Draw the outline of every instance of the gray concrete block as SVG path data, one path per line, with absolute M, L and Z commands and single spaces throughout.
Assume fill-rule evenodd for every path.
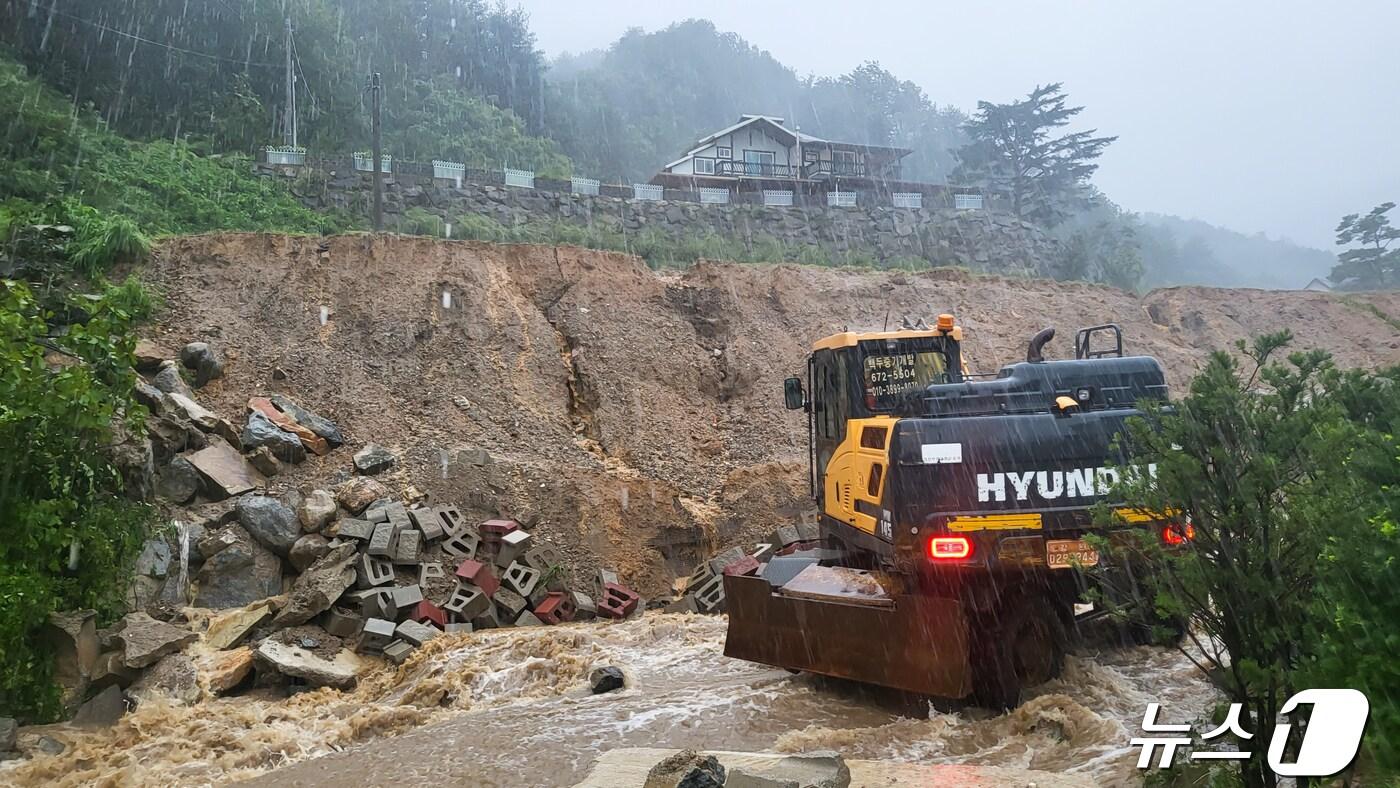
M 508 564 L 501 578 L 502 585 L 523 597 L 529 597 L 538 584 L 540 576 L 539 572 L 519 562 Z
M 432 581 L 446 577 L 446 570 L 442 564 L 437 562 L 428 562 L 420 565 L 419 572 L 419 585 L 425 587 L 429 586 Z
M 514 623 L 516 627 L 535 626 L 542 626 L 545 624 L 541 620 L 530 611 L 526 610 L 521 613 L 517 618 Z
M 362 542 L 369 541 L 373 532 L 374 524 L 366 520 L 360 519 L 347 518 L 339 521 L 336 533 L 339 538 L 353 539 Z
M 408 515 L 407 509 L 402 503 L 394 502 L 385 507 L 385 511 L 387 516 L 387 521 L 393 528 L 395 535 L 412 527 L 412 522 Z
M 457 506 L 449 504 L 433 508 L 442 525 L 444 533 L 448 537 L 457 535 L 467 528 L 467 520 L 465 516 Z
M 776 551 L 773 545 L 768 543 L 759 543 L 750 554 L 750 555 L 760 561 L 760 563 L 766 563 L 775 555 Z
M 396 665 L 402 665 L 416 648 L 412 645 L 404 640 L 395 640 L 383 648 L 383 655 Z
M 424 599 L 421 587 L 416 585 L 402 586 L 393 588 L 393 598 L 395 606 L 400 610 L 415 605 Z
M 360 638 L 359 651 L 371 652 L 380 651 L 394 640 L 394 634 L 396 627 L 393 621 L 377 618 L 370 618 L 365 621 Z
M 422 532 L 411 528 L 400 532 L 395 548 L 393 562 L 397 564 L 417 564 L 420 559 L 420 552 L 422 544 Z
M 357 586 L 362 589 L 367 589 L 383 585 L 392 582 L 394 577 L 393 569 L 390 562 L 381 557 L 365 554 L 361 554 L 355 562 Z
M 701 612 L 712 613 L 722 612 L 724 604 L 723 575 L 715 575 L 698 588 L 692 589 L 688 596 L 692 596 Z
M 495 605 L 489 605 L 486 611 L 475 617 L 471 621 L 474 630 L 496 628 L 501 626 L 500 620 Z
M 812 555 L 812 551 L 773 557 L 766 565 L 762 576 L 775 588 L 784 585 L 804 569 L 817 562 L 817 557 Z
M 382 504 L 371 504 L 362 515 L 365 519 L 373 524 L 384 523 L 388 521 L 388 516 L 386 507 L 387 503 Z
M 576 607 L 575 620 L 584 620 L 596 618 L 597 612 L 596 603 L 592 597 L 579 591 L 572 591 L 571 593 Z
M 600 568 L 597 572 L 595 578 L 596 587 L 599 589 L 609 584 L 620 584 L 620 579 L 616 572 L 610 569 Z
M 717 573 L 712 569 L 709 561 L 705 561 L 697 565 L 687 581 L 686 586 L 687 590 L 693 590 L 701 586 Z
M 329 634 L 345 639 L 352 638 L 359 633 L 364 620 L 362 616 L 357 615 L 350 611 L 339 608 L 333 607 L 323 615 L 321 625 Z
M 498 567 L 506 568 L 521 558 L 531 546 L 533 539 L 530 534 L 521 530 L 516 530 L 503 535 L 497 547 L 495 562 Z
M 446 634 L 472 633 L 474 626 L 470 623 L 456 622 L 450 622 L 446 624 Z
M 414 520 L 416 528 L 421 531 L 425 542 L 430 543 L 440 540 L 446 535 L 444 527 L 436 509 L 430 508 L 420 508 L 410 510 L 409 515 Z
M 447 602 L 442 606 L 443 610 L 449 613 L 458 621 L 471 621 L 489 610 L 491 606 L 491 599 L 479 588 L 459 582 Z
M 348 596 L 358 602 L 362 616 L 369 618 L 375 618 L 392 619 L 396 617 L 397 609 L 393 602 L 392 588 L 385 586 L 372 589 L 353 592 Z
M 435 627 L 419 622 L 410 620 L 399 623 L 395 631 L 395 636 L 416 646 L 420 646 L 442 633 Z
M 407 512 L 413 527 L 422 530 L 426 522 L 432 522 L 436 523 L 437 519 L 430 507 L 418 506 L 407 510 Z
M 376 525 L 369 540 L 368 555 L 382 557 L 390 557 L 394 554 L 395 540 L 395 532 L 391 524 L 385 522 Z
M 805 520 L 802 522 L 798 523 L 796 527 L 801 541 L 812 541 L 821 539 L 820 529 L 818 525 L 815 521 Z
M 469 530 L 465 530 L 457 534 L 447 537 L 442 544 L 442 549 L 447 554 L 462 559 L 475 559 L 481 544 L 480 537 Z
M 552 591 L 543 583 L 537 583 L 533 591 L 527 597 L 529 606 L 532 610 L 544 601 Z
M 803 540 L 797 526 L 793 525 L 788 525 L 777 528 L 770 537 L 769 542 L 774 546 L 775 550 L 779 550 L 790 545 Z
M 521 595 L 509 589 L 502 587 L 492 596 L 497 609 L 499 620 L 506 623 L 513 622 L 527 606 L 527 600 Z

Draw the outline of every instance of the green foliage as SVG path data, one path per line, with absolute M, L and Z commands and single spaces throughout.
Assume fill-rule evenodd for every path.
M 107 457 L 106 448 L 122 433 L 141 434 L 140 409 L 133 401 L 131 316 L 119 305 L 123 298 L 97 297 L 76 305 L 89 319 L 51 331 L 52 312 L 45 312 L 25 284 L 0 279 L 0 397 L 0 450 L 7 460 L 0 467 L 0 643 L 0 708 L 26 719 L 49 720 L 58 712 L 50 658 L 38 633 L 50 611 L 91 607 L 108 620 L 121 612 L 123 580 L 140 547 L 152 514 L 147 507 L 122 499 L 123 479 Z M 74 550 L 79 571 L 67 569 Z M 51 364 L 46 353 L 63 359 Z
M 959 165 L 952 178 L 958 183 L 983 185 L 1010 193 L 1013 213 L 1051 227 L 1075 211 L 1085 196 L 1083 187 L 1098 165 L 1093 162 L 1116 137 L 1094 137 L 1096 129 L 1051 136 L 1056 130 L 1068 125 L 1084 107 L 1066 107 L 1067 97 L 1060 82 L 1034 88 L 1025 99 L 1005 104 L 979 102 L 977 112 L 964 128 L 972 141 L 957 152 Z
M 403 94 L 395 94 L 388 103 L 386 125 L 386 149 L 411 160 L 425 162 L 437 159 L 461 162 L 472 168 L 491 169 L 506 167 L 531 170 L 543 178 L 566 179 L 571 175 L 571 163 L 552 141 L 528 134 L 522 121 L 512 112 L 500 109 L 461 90 L 451 77 L 440 76 L 430 80 L 416 80 Z
M 1366 689 L 1376 718 L 1391 727 L 1367 740 L 1378 764 L 1393 768 L 1400 759 L 1395 724 L 1400 718 L 1400 672 L 1390 663 L 1400 639 L 1400 602 L 1374 591 L 1400 579 L 1395 563 L 1400 448 L 1394 437 L 1400 424 L 1399 371 L 1339 373 L 1323 351 L 1293 353 L 1286 364 L 1271 360 L 1292 338 L 1287 331 L 1259 338 L 1252 347 L 1238 346 L 1246 366 L 1227 353 L 1213 353 L 1183 400 L 1130 423 L 1126 438 L 1137 465 L 1155 464 L 1156 476 L 1126 474 L 1117 491 L 1128 504 L 1142 511 L 1183 513 L 1190 517 L 1195 538 L 1181 551 L 1164 551 L 1149 537 L 1140 545 L 1115 547 L 1114 558 L 1136 562 L 1146 601 L 1144 624 L 1160 616 L 1190 620 L 1192 646 L 1185 650 L 1233 702 L 1245 704 L 1244 729 L 1268 730 L 1285 698 L 1306 686 L 1348 686 Z M 1260 746 L 1240 773 L 1248 786 L 1275 784 Z
M 1333 282 L 1349 290 L 1364 290 L 1400 287 L 1400 244 L 1391 250 L 1390 245 L 1400 238 L 1400 228 L 1392 227 L 1386 214 L 1395 207 L 1395 202 L 1385 202 L 1372 209 L 1367 215 L 1349 214 L 1343 218 L 1336 229 L 1337 245 L 1360 244 L 1357 248 L 1348 249 L 1338 255 L 1338 262 L 1329 277 Z
M 22 224 L 42 223 L 37 217 L 76 228 L 82 248 L 71 251 L 75 263 L 95 273 L 125 256 L 138 256 L 148 243 L 145 235 L 230 229 L 311 232 L 349 229 L 343 219 L 314 213 L 300 205 L 282 184 L 252 174 L 247 158 L 199 156 L 186 143 L 128 141 L 106 130 L 100 120 L 87 109 L 75 109 L 69 101 L 25 74 L 22 67 L 0 58 L 0 110 L 8 120 L 0 130 L 0 154 L 8 165 L 0 170 L 0 197 L 11 198 L 0 210 L 0 231 L 17 221 Z M 101 210 L 101 217 L 81 210 L 80 204 Z

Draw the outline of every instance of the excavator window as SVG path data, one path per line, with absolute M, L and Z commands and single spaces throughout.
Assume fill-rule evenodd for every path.
M 871 466 L 867 490 L 868 497 L 878 500 L 880 495 L 881 485 L 883 477 L 883 463 L 873 463 Z
M 864 402 L 867 409 L 873 412 L 887 412 L 893 410 L 908 396 L 922 390 L 930 384 L 948 382 L 948 360 L 941 346 L 925 342 L 876 340 L 861 343 L 860 349 Z

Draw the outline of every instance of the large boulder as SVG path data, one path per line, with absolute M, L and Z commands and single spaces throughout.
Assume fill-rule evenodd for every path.
M 183 654 L 169 654 L 161 659 L 130 687 L 129 694 L 139 700 L 162 696 L 182 705 L 192 704 L 199 699 L 200 693 L 194 660 Z
M 334 448 L 344 444 L 344 438 L 337 425 L 332 421 L 302 407 L 292 400 L 284 396 L 274 394 L 270 399 L 277 408 L 291 417 L 298 423 L 308 428 L 316 435 L 326 440 L 329 446 Z
M 331 548 L 328 540 L 324 536 L 313 533 L 304 535 L 298 539 L 289 553 L 288 560 L 298 572 L 304 572 L 310 566 L 327 554 Z
M 189 395 L 192 391 L 181 375 L 179 366 L 172 361 L 166 361 L 161 364 L 158 371 L 151 380 L 154 387 L 167 394 L 176 393 Z
M 335 519 L 338 509 L 337 502 L 332 494 L 324 490 L 314 490 L 303 498 L 297 509 L 298 518 L 304 530 L 309 533 L 320 532 Z
M 282 556 L 287 556 L 302 532 L 293 511 L 275 498 L 259 495 L 248 495 L 239 499 L 235 508 L 238 521 L 256 541 Z
M 342 689 L 353 688 L 363 663 L 349 650 L 341 650 L 333 660 L 326 659 L 298 646 L 283 644 L 269 638 L 261 642 L 255 653 L 256 662 L 284 675 L 301 679 L 312 686 L 326 686 Z
M 204 634 L 204 640 L 210 647 L 220 650 L 231 648 L 243 640 L 253 628 L 265 621 L 271 614 L 273 609 L 270 602 L 261 601 L 242 608 L 232 610 L 211 619 L 208 627 Z
M 236 496 L 254 489 L 263 482 L 262 478 L 234 447 L 220 439 L 213 439 L 207 447 L 190 455 L 188 459 L 208 482 L 203 488 L 206 496 L 216 500 Z
M 367 475 L 375 475 L 392 467 L 396 461 L 392 452 L 381 446 L 372 443 L 366 445 L 353 456 L 354 466 L 359 473 Z
M 186 345 L 180 352 L 181 363 L 195 374 L 195 388 L 201 388 L 209 382 L 223 376 L 223 364 L 217 353 L 205 342 L 193 342 Z
M 354 542 L 348 542 L 336 546 L 297 578 L 286 605 L 274 618 L 272 624 L 276 629 L 303 624 L 326 610 L 356 581 L 354 563 L 358 555 Z
M 244 450 L 266 446 L 278 460 L 295 464 L 304 461 L 306 456 L 306 449 L 298 437 L 282 429 L 260 412 L 253 411 L 249 413 L 247 423 L 241 437 Z
M 176 504 L 184 504 L 193 499 L 200 489 L 201 477 L 198 471 L 186 458 L 177 456 L 157 472 L 155 484 L 155 491 L 158 496 Z
M 196 592 L 193 603 L 197 607 L 224 609 L 244 606 L 281 593 L 282 587 L 282 562 L 279 557 L 256 542 L 241 527 L 231 526 L 225 530 L 207 537 L 200 542 L 200 551 L 211 550 L 196 576 Z
M 126 711 L 126 703 L 121 688 L 114 685 L 109 685 L 96 695 L 82 704 L 71 721 L 73 725 L 83 727 L 106 727 L 115 724 Z
M 177 651 L 198 638 L 197 634 L 187 629 L 159 621 L 142 612 L 128 613 L 121 621 L 120 628 L 113 637 L 122 650 L 124 663 L 130 668 L 142 668 L 154 664 L 166 655 Z
M 668 757 L 657 764 L 648 772 L 643 788 L 723 788 L 725 781 L 725 769 L 714 755 L 702 755 L 692 750 L 685 750 Z
M 240 685 L 252 670 L 254 663 L 253 651 L 250 647 L 244 646 L 231 650 L 202 655 L 196 658 L 196 664 L 203 686 L 211 695 L 221 695 Z
M 100 645 L 96 629 L 96 613 L 93 609 L 50 613 L 43 635 L 55 660 L 54 679 L 62 689 L 61 698 L 65 710 L 70 714 L 77 709 L 89 686 L 100 652 Z
M 814 751 L 805 753 L 790 755 L 774 762 L 747 765 L 730 770 L 725 786 L 741 788 L 767 788 L 771 786 L 791 785 L 803 788 L 848 788 L 852 781 L 849 768 L 840 754 L 832 751 Z
M 364 511 L 372 502 L 389 497 L 389 490 L 381 483 L 374 479 L 365 477 L 355 477 L 336 488 L 336 496 L 340 505 L 353 514 L 357 514 Z
M 173 457 L 187 451 L 197 451 L 205 448 L 208 444 L 208 437 L 194 425 L 177 414 L 166 412 L 146 418 L 146 432 L 153 445 L 156 461 L 167 462 Z

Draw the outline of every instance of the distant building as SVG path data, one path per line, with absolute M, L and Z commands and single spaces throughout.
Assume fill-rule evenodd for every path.
M 792 189 L 795 184 L 857 189 L 876 183 L 901 181 L 901 159 L 912 153 L 912 149 L 825 140 L 785 126 L 783 118 L 760 115 L 742 115 L 737 123 L 702 137 L 685 155 L 665 166 L 652 182 L 664 186 L 682 188 L 697 186 L 754 190 L 765 188 Z
M 1333 291 L 1333 287 L 1323 280 L 1319 278 L 1314 278 L 1302 289 L 1308 291 L 1329 292 Z

